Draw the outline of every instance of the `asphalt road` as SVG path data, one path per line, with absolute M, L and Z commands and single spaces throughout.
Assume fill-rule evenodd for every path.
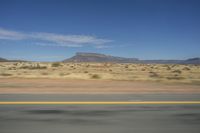
M 0 105 L 0 133 L 64 133 L 62 132 L 71 133 L 134 133 L 132 132 L 141 133 L 170 133 L 168 132 L 176 133 L 200 133 L 200 104 L 188 105 L 150 105 L 146 105 Z M 8 95 L 2 94 L 0 97 L 0 101 L 82 101 L 146 101 L 200 101 L 200 96 L 197 94 L 159 94 L 146 94 L 136 95 L 132 94 L 128 95 L 123 94 L 123 95 L 116 94 L 112 95 L 80 95 L 82 94 L 74 95 L 21 95 L 23 94 L 17 95 Z
M 174 94 L 168 93 L 170 94 L 165 93 L 167 94 L 0 94 L 0 101 L 200 101 L 200 95 L 199 93 L 195 94 Z

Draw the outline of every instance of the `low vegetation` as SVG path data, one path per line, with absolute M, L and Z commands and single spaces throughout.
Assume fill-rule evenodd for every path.
M 15 63 L 9 62 L 6 63 L 1 61 L 0 66 L 0 78 L 13 78 L 11 77 L 20 78 L 51 78 L 74 79 L 88 79 L 111 80 L 116 80 L 149 81 L 155 81 L 171 83 L 183 83 L 200 84 L 200 65 L 176 65 L 164 64 L 166 65 L 160 64 L 130 64 L 124 63 L 126 64 L 120 63 L 63 63 L 59 62 L 51 63 L 29 62 L 19 62 Z
M 90 77 L 93 79 L 100 79 L 100 76 L 98 74 L 94 74 Z
M 155 72 L 148 72 L 151 74 L 149 76 L 153 78 L 158 78 L 160 76 Z
M 40 64 L 36 64 L 38 65 L 26 65 L 28 66 L 24 65 L 26 66 L 21 66 L 20 69 L 28 69 L 32 70 L 37 69 L 47 69 L 47 66 L 40 66 Z
M 62 65 L 58 62 L 55 62 L 54 64 L 53 62 L 51 66 L 54 67 L 58 67 Z
M 183 77 L 176 76 L 172 76 L 170 77 L 166 77 L 167 79 L 172 80 L 180 80 L 185 78 Z
M 180 70 L 175 70 L 171 72 L 181 74 L 183 72 Z
M 12 76 L 12 74 L 8 73 L 1 73 L 0 75 L 3 76 Z

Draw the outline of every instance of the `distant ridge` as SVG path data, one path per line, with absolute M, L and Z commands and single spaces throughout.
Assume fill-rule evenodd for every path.
M 66 59 L 62 62 L 105 62 L 122 63 L 134 63 L 151 64 L 151 63 L 158 64 L 200 64 L 200 58 L 192 58 L 185 60 L 140 60 L 136 58 L 129 58 L 119 57 L 108 55 L 96 53 L 91 53 L 77 52 L 76 55 L 68 59 Z
M 79 52 L 75 54 L 76 55 L 72 57 L 64 60 L 62 62 L 95 62 L 100 63 L 104 62 L 117 63 L 132 63 L 149 64 L 189 64 L 200 65 L 200 58 L 192 58 L 185 60 L 140 60 L 136 58 L 127 58 L 114 56 L 102 54 L 96 53 L 89 53 Z M 0 62 L 28 62 L 30 61 L 20 60 L 10 60 L 3 58 L 0 57 Z
M 26 62 L 28 61 L 20 60 L 10 60 L 3 58 L 0 57 L 0 62 Z
M 188 59 L 182 62 L 184 64 L 200 64 L 200 58 L 192 58 Z
M 136 58 L 129 58 L 117 57 L 103 54 L 95 53 L 85 53 L 79 52 L 77 53 L 76 54 L 76 55 L 70 58 L 63 61 L 64 62 L 109 62 L 124 63 L 131 63 L 136 62 L 139 60 Z
M 0 62 L 4 62 L 8 61 L 8 60 L 0 57 Z

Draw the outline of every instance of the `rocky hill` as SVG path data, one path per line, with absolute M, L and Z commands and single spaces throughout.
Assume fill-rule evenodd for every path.
M 103 54 L 93 53 L 82 53 L 78 52 L 80 53 L 76 53 L 76 55 L 68 59 L 64 60 L 64 62 L 109 62 L 124 63 L 133 63 L 138 61 L 138 59 L 134 58 L 129 58 L 117 57 Z
M 101 62 L 99 63 L 104 62 L 121 63 L 133 63 L 150 64 L 189 64 L 200 65 L 200 58 L 192 58 L 185 60 L 140 60 L 136 58 L 129 58 L 119 57 L 108 55 L 96 53 L 88 53 L 78 52 L 73 57 L 63 60 L 63 62 Z M 10 60 L 3 58 L 0 57 L 0 62 L 26 62 L 28 61 L 20 60 Z
M 9 61 L 5 59 L 0 57 L 0 62 L 4 62 Z
M 200 58 L 193 58 L 185 60 L 140 60 L 136 58 L 128 58 L 112 56 L 103 54 L 95 53 L 89 53 L 77 52 L 76 55 L 70 58 L 63 61 L 64 62 L 107 62 L 124 63 L 134 63 L 151 64 L 153 63 L 158 64 L 200 64 Z
M 182 62 L 182 64 L 200 64 L 200 58 L 192 58 L 188 59 Z

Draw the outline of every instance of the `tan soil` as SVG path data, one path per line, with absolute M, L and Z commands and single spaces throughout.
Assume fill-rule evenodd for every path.
M 32 94 L 33 93 L 70 93 L 102 93 L 107 94 L 114 93 L 112 94 L 125 93 L 200 93 L 200 86 L 196 85 L 180 84 L 166 84 L 153 82 L 129 81 L 120 81 L 98 80 L 77 80 L 55 79 L 29 79 L 9 78 L 4 78 L 0 79 L 0 93 L 3 94 L 28 93 Z

